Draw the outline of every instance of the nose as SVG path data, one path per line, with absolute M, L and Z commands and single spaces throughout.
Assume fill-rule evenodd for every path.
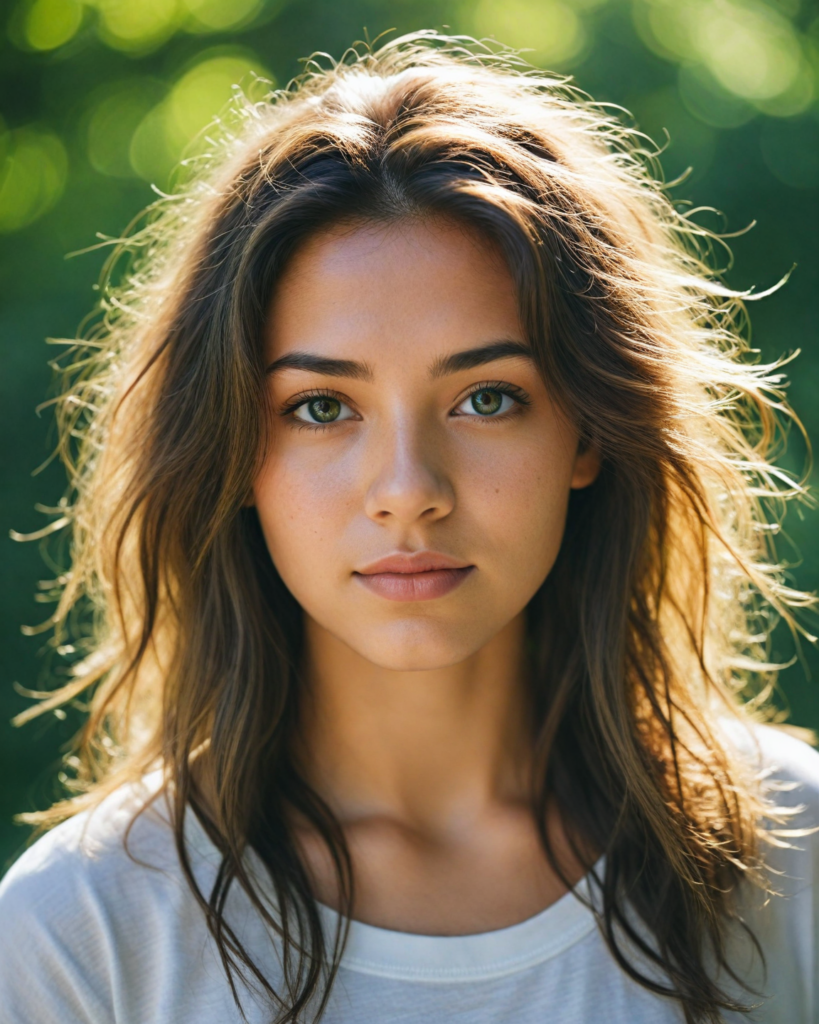
M 365 513 L 376 522 L 396 522 L 406 526 L 419 521 L 432 522 L 447 516 L 454 508 L 455 496 L 452 484 L 441 463 L 442 449 L 434 437 L 411 423 L 396 423 L 374 439 L 370 457 L 375 471 L 368 488 L 365 501 Z

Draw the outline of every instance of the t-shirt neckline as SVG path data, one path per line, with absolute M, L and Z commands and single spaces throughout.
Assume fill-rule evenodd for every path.
M 496 979 L 522 971 L 558 956 L 586 937 L 596 926 L 595 917 L 588 904 L 593 901 L 591 874 L 601 877 L 605 859 L 601 857 L 588 875 L 581 879 L 576 886 L 544 910 L 519 924 L 483 933 L 454 936 L 427 935 L 389 930 L 351 919 L 347 940 L 340 965 L 344 969 L 390 979 L 439 983 Z M 220 857 L 194 812 L 186 815 L 186 840 L 200 855 L 218 865 Z M 336 933 L 340 916 L 328 906 L 317 903 L 329 941 Z
M 586 937 L 596 926 L 594 914 L 584 902 L 592 896 L 587 875 L 569 892 L 538 914 L 518 924 L 489 932 L 455 936 L 434 936 L 388 930 L 352 920 L 341 964 L 343 969 L 397 980 L 434 982 L 456 982 L 499 978 L 522 971 L 556 957 Z M 328 937 L 334 936 L 340 915 L 320 903 L 319 907 Z M 602 864 L 600 860 L 593 870 L 599 873 Z

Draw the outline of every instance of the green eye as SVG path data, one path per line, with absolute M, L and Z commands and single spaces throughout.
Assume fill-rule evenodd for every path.
M 331 395 L 325 395 L 316 396 L 301 403 L 292 412 L 293 418 L 304 423 L 313 425 L 328 424 L 343 420 L 350 419 L 353 415 L 352 411 L 347 404 Z
M 480 415 L 486 416 L 491 415 L 499 411 L 503 403 L 504 395 L 500 392 L 489 388 L 474 392 L 470 398 L 471 405 L 473 410 Z
M 341 403 L 336 399 L 329 397 L 319 397 L 306 403 L 309 413 L 316 422 L 323 423 L 331 422 L 337 419 L 341 412 Z
M 514 411 L 517 406 L 529 405 L 528 396 L 518 388 L 514 398 L 508 391 L 509 385 L 502 385 L 496 386 L 480 386 L 463 400 L 454 411 L 455 415 L 488 418 L 501 418 L 504 414 Z

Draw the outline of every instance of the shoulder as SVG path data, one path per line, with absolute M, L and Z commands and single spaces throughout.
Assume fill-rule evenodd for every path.
M 761 823 L 769 838 L 762 844 L 761 853 L 770 870 L 772 889 L 791 900 L 772 901 L 778 913 L 801 919 L 800 928 L 814 934 L 819 930 L 819 902 L 811 895 L 819 889 L 819 753 L 809 745 L 781 730 L 769 727 L 759 727 L 754 731 L 758 751 L 754 763 L 768 808 L 765 820 Z
M 200 927 L 200 913 L 180 866 L 168 807 L 150 777 L 145 784 L 123 786 L 95 807 L 60 824 L 33 844 L 11 868 L 0 884 L 0 1000 L 13 1021 L 61 1020 L 65 1024 L 75 1021 L 114 1019 L 113 1007 L 123 983 L 123 970 L 151 974 L 158 951 L 156 935 L 171 928 Z M 32 986 L 43 991 L 36 1004 L 31 1003 Z M 200 884 L 208 884 L 198 863 Z
M 101 894 L 108 888 L 118 889 L 126 876 L 131 884 L 147 876 L 141 864 L 166 872 L 175 870 L 176 862 L 170 818 L 160 796 L 157 800 L 155 780 L 148 779 L 144 784 L 122 786 L 94 807 L 70 818 L 41 837 L 17 860 L 0 883 L 0 905 L 5 920 L 21 904 L 30 916 L 43 909 L 53 917 L 66 899 L 76 911 L 78 898 L 93 892 Z
M 728 734 L 759 778 L 770 803 L 791 810 L 792 827 L 808 828 L 819 825 L 819 752 L 784 729 L 760 725 L 748 726 L 731 724 Z
M 735 933 L 734 964 L 753 990 L 767 996 L 755 1019 L 766 1022 L 815 1020 L 819 1002 L 819 901 L 815 895 L 819 889 L 819 752 L 784 730 L 765 726 L 739 727 L 733 739 L 761 783 L 768 810 L 761 824 L 764 841 L 760 843 L 760 853 L 767 868 L 768 893 L 751 885 L 738 889 L 738 918 L 744 931 Z M 759 944 L 755 948 L 747 940 L 746 926 Z

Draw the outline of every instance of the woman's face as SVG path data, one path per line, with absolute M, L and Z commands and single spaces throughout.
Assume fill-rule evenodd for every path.
M 298 251 L 275 289 L 266 336 L 266 356 L 273 413 L 272 441 L 252 493 L 271 556 L 283 580 L 311 620 L 376 665 L 399 670 L 436 668 L 459 663 L 478 651 L 523 610 L 550 571 L 561 543 L 570 489 L 592 483 L 599 465 L 593 451 L 578 454 L 578 431 L 551 398 L 527 352 L 512 279 L 497 253 L 481 236 L 456 223 L 429 220 L 383 225 L 342 225 L 317 234 Z

